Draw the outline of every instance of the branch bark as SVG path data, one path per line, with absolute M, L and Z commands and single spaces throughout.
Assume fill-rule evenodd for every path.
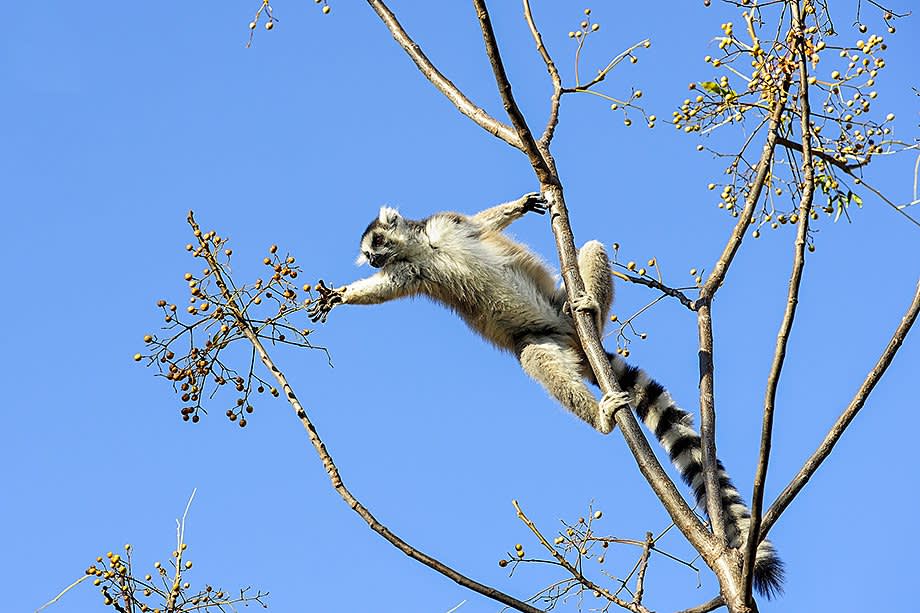
M 786 307 L 777 336 L 775 349 L 765 395 L 760 448 L 751 502 L 751 518 L 745 548 L 743 575 L 745 602 L 752 603 L 753 578 L 763 507 L 764 491 L 771 449 L 776 393 L 786 354 L 788 342 L 795 317 L 805 262 L 805 250 L 815 185 L 810 130 L 810 109 L 807 84 L 808 72 L 804 33 L 798 0 L 791 0 L 792 30 L 795 34 L 796 52 L 799 57 L 799 104 L 802 138 L 802 163 L 803 185 L 798 215 L 798 226 L 794 245 L 793 266 L 789 281 Z
M 188 222 L 199 238 L 203 254 L 213 273 L 224 300 L 236 319 L 241 331 L 257 352 L 261 361 L 275 379 L 304 428 L 330 479 L 332 486 L 349 507 L 363 519 L 371 529 L 409 557 L 433 569 L 464 587 L 517 610 L 527 613 L 542 613 L 539 609 L 487 585 L 478 582 L 464 575 L 447 565 L 417 549 L 402 539 L 377 520 L 374 516 L 346 487 L 336 465 L 306 412 L 286 378 L 270 357 L 241 307 L 228 287 L 222 275 L 222 269 L 200 232 L 191 210 L 188 216 Z
M 826 460 L 841 437 L 866 402 L 870 394 L 889 366 L 920 313 L 920 281 L 918 281 L 912 301 L 885 350 L 858 390 L 848 407 L 844 410 L 816 450 L 806 461 L 799 471 L 777 498 L 764 516 L 760 532 L 760 539 L 765 538 L 770 530 L 789 505 L 805 486 L 821 465 Z

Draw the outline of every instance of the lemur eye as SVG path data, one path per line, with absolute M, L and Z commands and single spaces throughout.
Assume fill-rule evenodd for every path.
M 372 238 L 372 242 L 371 244 L 373 248 L 378 248 L 382 245 L 383 241 L 383 236 L 379 234 L 375 234 Z

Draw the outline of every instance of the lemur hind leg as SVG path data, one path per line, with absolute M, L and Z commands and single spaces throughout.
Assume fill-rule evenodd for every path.
M 517 354 L 522 367 L 527 374 L 537 381 L 556 399 L 565 407 L 591 426 L 605 434 L 609 433 L 612 428 L 611 412 L 606 410 L 602 416 L 595 397 L 584 381 L 582 370 L 582 356 L 578 351 L 567 345 L 560 339 L 548 335 L 526 338 Z
M 590 311 L 595 313 L 595 320 L 599 333 L 603 333 L 609 311 L 612 305 L 614 293 L 609 259 L 603 244 L 598 241 L 589 241 L 578 251 L 578 263 L 580 275 L 585 286 L 585 292 L 574 299 L 572 305 L 576 311 Z M 565 288 L 560 286 L 560 300 L 565 301 Z

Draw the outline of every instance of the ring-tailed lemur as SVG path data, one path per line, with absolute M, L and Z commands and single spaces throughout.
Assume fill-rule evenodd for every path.
M 539 257 L 501 231 L 528 212 L 546 213 L 546 204 L 535 192 L 470 216 L 449 212 L 439 213 L 420 221 L 406 220 L 395 209 L 384 207 L 363 234 L 358 264 L 369 263 L 378 273 L 335 290 L 318 283 L 319 298 L 310 306 L 311 318 L 324 322 L 332 308 L 340 304 L 374 304 L 423 293 L 457 312 L 474 330 L 499 348 L 514 352 L 526 373 L 542 384 L 561 404 L 604 434 L 611 430 L 610 413 L 623 403 L 618 397 L 604 397 L 599 403 L 584 381 L 597 382 L 582 349 L 566 299 L 566 293 Z M 608 351 L 613 372 L 639 417 L 660 441 L 702 507 L 706 508 L 700 436 L 693 429 L 691 415 L 678 407 L 664 387 Z M 575 309 L 593 311 L 601 333 L 614 297 L 609 259 L 601 242 L 589 241 L 578 252 L 578 266 L 587 291 L 573 305 Z M 718 472 L 728 543 L 735 548 L 747 536 L 750 513 L 719 461 Z M 781 589 L 783 566 L 770 542 L 765 539 L 758 547 L 755 568 L 755 588 L 769 598 Z

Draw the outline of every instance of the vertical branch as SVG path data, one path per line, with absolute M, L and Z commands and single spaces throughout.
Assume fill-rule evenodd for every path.
M 920 314 L 920 281 L 918 281 L 911 303 L 883 353 L 858 390 L 848 406 L 839 417 L 816 450 L 806 461 L 799 471 L 777 498 L 764 516 L 760 532 L 760 539 L 765 538 L 769 531 L 792 501 L 801 491 L 821 465 L 831 453 L 834 447 L 850 424 L 864 405 L 873 389 L 889 367 L 901 345 Z
M 719 481 L 717 453 L 715 439 L 716 422 L 715 418 L 713 343 L 713 334 L 710 303 L 706 300 L 698 308 L 697 317 L 699 341 L 700 397 L 700 430 L 706 510 L 711 523 L 713 535 L 722 546 L 726 546 L 725 523 Z
M 693 306 L 698 313 L 700 388 L 700 428 L 703 463 L 703 474 L 706 493 L 706 509 L 713 526 L 713 532 L 718 542 L 725 544 L 725 529 L 720 492 L 715 437 L 713 333 L 711 314 L 711 300 L 723 281 L 748 228 L 771 166 L 790 84 L 790 75 L 785 75 L 773 104 L 765 143 L 758 163 L 754 181 L 746 200 L 744 208 L 723 251 Z
M 786 354 L 788 341 L 795 317 L 805 262 L 805 252 L 814 188 L 814 173 L 811 144 L 810 111 L 807 80 L 808 75 L 804 28 L 798 0 L 791 0 L 789 4 L 792 17 L 792 31 L 795 38 L 799 72 L 799 94 L 798 99 L 801 123 L 803 184 L 798 214 L 798 225 L 794 246 L 793 266 L 789 281 L 786 307 L 778 333 L 765 396 L 759 459 L 755 475 L 751 506 L 751 518 L 745 549 L 743 578 L 745 589 L 745 601 L 750 603 L 752 595 L 753 573 L 760 532 L 765 484 L 771 448 L 776 393 Z

